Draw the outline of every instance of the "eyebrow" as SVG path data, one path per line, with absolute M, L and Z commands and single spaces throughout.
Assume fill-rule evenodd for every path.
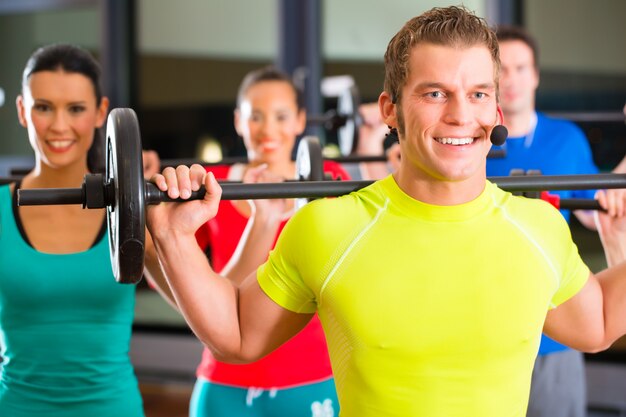
M 292 111 L 290 108 L 286 107 L 279 107 L 281 108 L 272 109 L 269 111 L 270 113 L 274 112 L 279 113 L 292 113 Z M 252 114 L 257 113 L 265 113 L 265 111 L 258 108 L 252 108 L 251 112 Z
M 53 102 L 50 100 L 45 99 L 43 98 L 39 98 L 33 97 L 33 101 L 36 102 L 48 104 L 52 104 Z M 80 101 L 76 101 L 68 103 L 70 105 L 86 104 L 88 102 L 85 100 L 78 100 Z
M 424 82 L 419 84 L 415 87 L 415 91 L 434 88 L 446 90 L 447 89 L 445 85 L 441 83 L 437 82 Z M 474 89 L 495 89 L 495 83 L 491 82 L 481 83 L 477 84 L 472 87 Z

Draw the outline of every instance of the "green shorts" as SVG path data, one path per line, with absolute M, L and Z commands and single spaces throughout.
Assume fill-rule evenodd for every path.
M 339 405 L 335 389 L 334 380 L 331 378 L 326 380 L 296 387 L 280 389 L 243 388 L 217 384 L 198 378 L 194 388 L 190 404 L 190 417 L 276 417 L 280 416 L 301 417 L 336 417 L 339 413 Z

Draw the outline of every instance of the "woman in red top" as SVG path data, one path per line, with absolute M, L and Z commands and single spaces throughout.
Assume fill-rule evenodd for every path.
M 197 381 L 190 404 L 190 417 L 284 416 L 297 417 L 330 417 L 338 415 L 339 408 L 324 336 L 319 319 L 315 317 L 299 334 L 260 361 L 244 365 L 225 364 L 216 360 L 206 348 L 197 372 Z M 235 114 L 235 126 L 247 149 L 249 163 L 208 167 L 218 180 L 242 180 L 246 182 L 279 182 L 296 176 L 295 164 L 291 157 L 297 136 L 305 130 L 306 117 L 299 92 L 288 76 L 270 67 L 253 71 L 244 78 L 239 89 Z M 213 268 L 235 282 L 240 282 L 265 261 L 283 227 L 294 211 L 294 200 L 222 200 L 216 217 L 200 228 L 196 234 L 199 243 L 209 255 Z M 334 178 L 348 179 L 348 174 L 337 164 L 326 160 L 323 170 Z M 148 253 L 145 264 L 150 268 Z

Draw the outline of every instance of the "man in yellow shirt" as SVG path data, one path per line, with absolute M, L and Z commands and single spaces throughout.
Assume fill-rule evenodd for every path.
M 342 417 L 426 416 L 524 417 L 526 409 L 531 372 L 542 330 L 555 339 L 585 352 L 604 349 L 626 332 L 626 262 L 595 276 L 583 263 L 560 213 L 542 201 L 511 196 L 486 180 L 485 164 L 493 127 L 502 122 L 497 109 L 499 58 L 497 38 L 484 21 L 461 7 L 434 8 L 406 23 L 390 42 L 385 57 L 385 85 L 378 102 L 384 122 L 398 131 L 402 156 L 398 171 L 362 190 L 343 197 L 315 201 L 301 209 L 286 226 L 266 264 L 237 288 L 214 273 L 197 245 L 193 232 L 216 212 L 220 196 L 219 184 L 201 167 L 167 169 L 152 180 L 173 198 L 184 197 L 204 184 L 208 191 L 204 200 L 178 204 L 164 204 L 148 209 L 148 223 L 162 266 L 179 307 L 192 329 L 220 361 L 245 362 L 260 358 L 294 335 L 318 312 L 328 340 Z M 624 260 L 626 237 L 613 223 L 622 225 L 621 220 L 604 216 L 601 228 L 611 264 Z

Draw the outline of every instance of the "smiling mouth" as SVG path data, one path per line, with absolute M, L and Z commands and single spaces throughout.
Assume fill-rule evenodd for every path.
M 56 140 L 54 141 L 47 141 L 46 143 L 52 148 L 58 150 L 65 149 L 71 146 L 74 142 L 73 140 Z
M 441 144 L 457 146 L 468 145 L 473 143 L 475 139 L 472 137 L 467 137 L 465 138 L 435 138 L 436 141 Z
M 263 142 L 262 144 L 261 142 L 260 148 L 264 151 L 273 151 L 279 148 L 280 146 L 278 143 L 274 142 Z

